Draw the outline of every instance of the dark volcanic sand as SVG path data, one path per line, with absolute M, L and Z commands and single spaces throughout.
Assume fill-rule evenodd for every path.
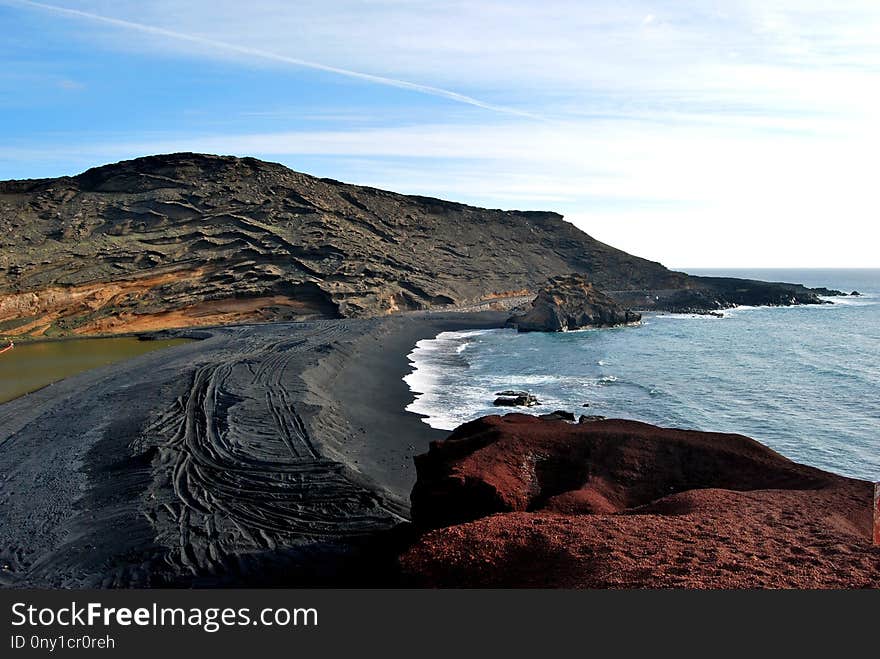
M 420 526 L 449 526 L 425 533 L 402 557 L 402 567 L 416 585 L 436 587 L 682 588 L 880 588 L 880 548 L 871 545 L 872 484 L 799 465 L 744 436 L 665 429 L 633 421 L 612 420 L 574 424 L 514 414 L 486 417 L 464 425 L 417 460 L 420 476 L 413 494 L 413 517 Z
M 411 458 L 439 435 L 404 409 L 410 394 L 401 377 L 408 371 L 406 356 L 416 341 L 445 330 L 498 325 L 506 313 L 481 313 L 396 316 L 383 319 L 327 321 L 227 327 L 178 335 L 200 334 L 209 338 L 84 373 L 0 406 L 0 581 L 10 587 L 136 587 L 237 585 L 333 585 L 386 580 L 386 576 L 364 562 L 362 547 L 376 532 L 396 526 L 408 516 L 408 495 L 415 478 Z

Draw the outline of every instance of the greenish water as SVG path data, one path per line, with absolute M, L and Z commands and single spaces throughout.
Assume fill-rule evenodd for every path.
M 77 339 L 16 344 L 15 348 L 0 355 L 0 404 L 59 380 L 90 369 L 124 360 L 152 351 L 189 342 L 189 339 L 175 339 L 144 341 L 129 337 L 117 338 Z M 4 347 L 9 344 L 4 341 L 0 347 Z

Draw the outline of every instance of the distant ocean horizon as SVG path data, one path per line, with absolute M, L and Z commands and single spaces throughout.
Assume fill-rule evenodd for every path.
M 544 405 L 522 411 L 537 414 L 558 410 L 640 420 L 664 426 L 746 434 L 796 461 L 852 477 L 880 481 L 880 269 L 833 269 L 745 268 L 741 269 L 685 269 L 689 274 L 738 277 L 795 283 L 863 293 L 861 297 L 830 298 L 833 304 L 775 308 L 740 307 L 726 311 L 723 318 L 657 313 L 645 314 L 641 326 L 547 334 L 520 334 L 508 329 L 450 332 L 419 342 L 410 355 L 414 370 L 405 378 L 415 396 L 407 410 L 423 415 L 430 426 L 448 430 L 480 416 L 512 411 L 492 406 L 495 392 L 505 389 L 530 390 Z

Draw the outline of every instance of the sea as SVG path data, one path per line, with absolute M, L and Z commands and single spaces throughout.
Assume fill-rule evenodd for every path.
M 496 392 L 509 389 L 530 391 L 543 405 L 519 410 L 536 415 L 561 410 L 590 415 L 639 420 L 662 426 L 746 434 L 796 461 L 852 477 L 880 482 L 880 269 L 773 270 L 690 270 L 690 274 L 739 277 L 797 283 L 863 293 L 861 297 L 830 297 L 831 304 L 784 307 L 739 307 L 725 311 L 722 318 L 649 312 L 638 326 L 553 333 L 523 333 L 508 329 L 449 332 L 418 342 L 411 354 L 412 372 L 404 378 L 414 395 L 407 409 L 423 416 L 423 421 L 434 428 L 450 430 L 480 416 L 511 411 L 492 406 Z

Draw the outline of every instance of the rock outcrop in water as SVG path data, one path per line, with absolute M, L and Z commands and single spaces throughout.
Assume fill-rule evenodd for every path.
M 382 315 L 396 311 L 526 300 L 550 277 L 574 272 L 587 274 L 594 285 L 632 308 L 661 308 L 664 291 L 716 290 L 719 304 L 815 302 L 815 297 L 804 287 L 770 284 L 762 296 L 733 294 L 742 286 L 674 272 L 596 241 L 555 213 L 488 210 L 436 199 L 404 195 L 307 176 L 280 165 L 252 159 L 182 153 L 147 157 L 91 169 L 75 177 L 0 182 L 0 332 L 10 335 L 56 335 L 132 331 L 249 321 Z
M 871 546 L 871 484 L 838 476 L 793 462 L 744 436 L 666 429 L 634 421 L 602 420 L 578 424 L 517 414 L 485 417 L 459 427 L 445 441 L 433 442 L 428 453 L 416 458 L 418 480 L 412 494 L 412 516 L 425 534 L 400 558 L 404 571 L 419 585 L 449 587 L 686 587 L 690 588 L 817 587 L 880 587 L 880 548 Z
M 494 406 L 517 407 L 530 407 L 540 405 L 538 398 L 529 392 L 525 391 L 504 390 L 506 391 L 496 392 L 496 397 L 493 403 Z
M 587 276 L 575 274 L 553 278 L 541 289 L 532 304 L 531 309 L 524 314 L 512 316 L 507 322 L 515 326 L 519 332 L 542 331 L 553 332 L 595 327 L 610 327 L 637 322 L 641 319 L 641 315 L 618 305 L 613 299 L 597 290 Z

